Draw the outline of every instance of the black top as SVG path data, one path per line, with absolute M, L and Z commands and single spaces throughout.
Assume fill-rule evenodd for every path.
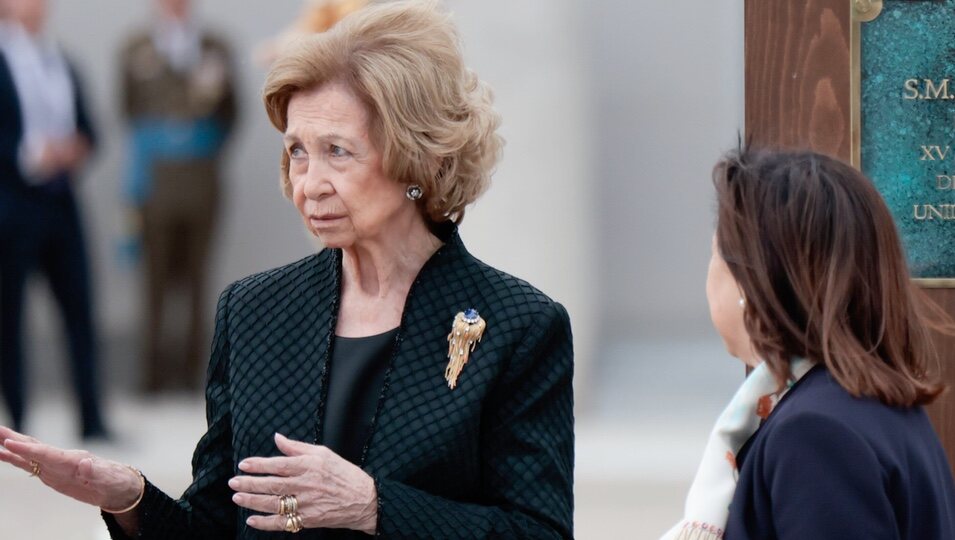
M 374 479 L 378 497 L 376 536 L 385 539 L 573 539 L 573 354 L 569 318 L 564 308 L 527 283 L 488 266 L 469 254 L 452 226 L 438 232 L 445 243 L 422 268 L 407 297 L 379 405 L 361 467 Z M 259 532 L 245 524 L 252 512 L 234 505 L 227 481 L 240 472 L 235 466 L 246 457 L 280 455 L 273 440 L 276 432 L 304 442 L 322 441 L 327 379 L 322 373 L 323 360 L 331 355 L 340 300 L 342 251 L 329 248 L 306 259 L 235 282 L 220 295 L 206 393 L 208 430 L 197 446 L 193 462 L 193 483 L 177 501 L 149 482 L 137 511 L 141 528 L 138 540 L 315 540 L 323 531 L 307 529 L 297 534 Z M 445 380 L 449 334 L 456 314 L 471 308 L 478 310 L 488 326 L 452 390 Z M 125 538 L 111 516 L 106 516 L 114 539 Z
M 335 336 L 328 366 L 328 380 L 323 423 L 322 444 L 350 462 L 361 465 L 364 446 L 370 434 L 385 377 L 393 351 L 398 328 L 372 336 L 354 338 Z M 321 540 L 348 540 L 370 537 L 357 531 L 337 529 L 322 531 Z
M 364 446 L 368 437 L 379 399 L 386 372 L 391 358 L 398 328 L 373 336 L 354 338 L 335 336 L 329 366 L 327 393 L 324 414 L 322 443 L 335 452 L 352 463 L 360 465 Z
M 828 540 L 866 539 L 905 540 L 939 540 L 955 538 L 955 485 L 944 451 L 922 407 L 890 407 L 872 398 L 855 398 L 842 388 L 825 368 L 817 367 L 806 374 L 778 405 L 737 457 L 740 478 L 731 504 L 725 540 L 776 540 L 799 539 Z

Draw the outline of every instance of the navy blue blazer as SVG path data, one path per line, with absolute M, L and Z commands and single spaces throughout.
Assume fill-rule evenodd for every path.
M 23 177 L 19 168 L 18 155 L 24 132 L 21 105 L 9 65 L 4 53 L 0 51 L 0 205 L 5 201 L 9 202 L 12 197 L 28 197 L 44 193 L 69 191 L 69 177 L 65 174 L 46 183 L 42 186 L 30 186 Z M 95 133 L 86 107 L 82 89 L 74 67 L 70 64 L 70 75 L 73 80 L 77 130 L 87 138 L 91 145 L 95 145 Z
M 843 540 L 862 539 L 955 540 L 955 483 L 943 449 L 923 409 L 889 407 L 873 399 L 856 399 L 840 386 L 824 367 L 814 367 L 785 397 L 738 455 L 739 483 L 731 505 L 725 539 Z

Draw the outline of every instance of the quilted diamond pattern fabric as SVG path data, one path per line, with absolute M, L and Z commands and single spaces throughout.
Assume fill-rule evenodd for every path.
M 527 283 L 489 267 L 470 255 L 453 228 L 444 233 L 446 243 L 423 267 L 409 293 L 375 419 L 360 465 L 376 480 L 379 502 L 378 538 L 571 538 L 573 534 L 573 353 L 569 318 L 564 308 Z M 194 482 L 179 500 L 174 500 L 149 483 L 139 510 L 142 539 L 275 539 L 294 535 L 256 531 L 244 525 L 249 513 L 233 505 L 227 480 L 238 473 L 236 464 L 246 457 L 279 455 L 272 438 L 276 431 L 298 440 L 320 443 L 325 360 L 330 352 L 340 289 L 341 252 L 326 250 L 300 261 L 235 282 L 220 296 L 206 398 L 208 430 L 197 446 L 193 462 Z M 445 383 L 447 336 L 456 313 L 475 307 L 488 326 L 453 390 Z M 293 536 L 299 539 L 322 539 L 323 531 L 305 530 Z M 110 516 L 105 517 L 113 539 L 126 539 Z

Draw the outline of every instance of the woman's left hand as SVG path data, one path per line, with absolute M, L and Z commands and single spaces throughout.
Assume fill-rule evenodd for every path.
M 279 515 L 281 496 L 294 496 L 297 502 L 297 513 L 304 528 L 346 528 L 374 534 L 377 524 L 377 494 L 374 480 L 360 468 L 336 454 L 328 448 L 290 440 L 277 433 L 275 439 L 277 447 L 286 456 L 266 458 L 248 458 L 239 463 L 239 469 L 246 473 L 265 476 L 238 476 L 229 480 L 229 486 L 237 492 L 232 499 L 237 505 L 266 515 L 251 516 L 246 523 L 253 528 L 266 531 L 284 531 L 289 520 L 287 516 Z

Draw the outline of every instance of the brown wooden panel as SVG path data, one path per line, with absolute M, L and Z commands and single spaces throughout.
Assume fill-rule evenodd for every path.
M 943 377 L 949 388 L 937 401 L 926 408 L 936 430 L 946 449 L 950 465 L 955 475 L 955 337 L 949 336 L 938 336 L 936 343 L 942 353 L 941 369 Z M 926 291 L 932 299 L 944 308 L 951 315 L 955 314 L 955 289 L 932 289 Z
M 850 2 L 846 0 L 745 0 L 745 124 L 746 136 L 755 143 L 768 146 L 809 148 L 851 161 L 850 58 Z

